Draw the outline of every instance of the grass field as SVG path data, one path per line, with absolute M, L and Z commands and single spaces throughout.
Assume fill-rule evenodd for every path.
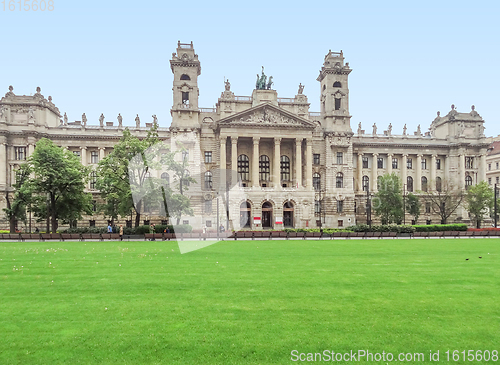
M 346 352 L 364 349 L 376 353 L 424 353 L 427 363 L 430 351 L 440 351 L 440 363 L 448 363 L 444 352 L 448 350 L 500 350 L 500 239 L 444 239 L 440 240 L 236 241 L 222 242 L 181 256 L 175 242 L 0 242 L 0 364 L 291 364 L 291 350 L 301 353 L 331 351 Z

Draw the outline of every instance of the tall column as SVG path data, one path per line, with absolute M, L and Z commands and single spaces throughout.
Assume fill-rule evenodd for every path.
M 393 155 L 391 152 L 389 155 L 388 153 L 387 162 L 387 172 L 388 174 L 392 174 L 392 165 Z
M 373 153 L 372 162 L 372 179 L 371 188 L 370 190 L 374 192 L 377 192 L 377 180 L 378 172 L 377 174 L 378 167 L 377 160 L 379 155 L 377 154 L 379 153 Z
M 401 176 L 402 184 L 407 184 L 407 162 L 408 154 L 404 154 L 402 155 L 401 168 Z
M 417 164 L 416 169 L 416 174 L 415 189 L 416 191 L 420 191 L 421 190 L 421 186 L 422 168 L 422 154 L 418 154 L 417 156 L 416 163 Z
M 437 157 L 434 153 L 431 157 L 430 176 L 430 181 L 428 185 L 428 190 L 430 191 L 434 191 L 436 186 L 436 168 L 437 170 L 436 161 Z
M 312 189 L 312 139 L 307 139 L 306 142 L 307 143 L 306 150 L 306 186 L 308 189 Z
M 226 159 L 226 147 L 227 137 L 221 134 L 220 139 L 220 173 L 219 192 L 221 187 L 225 186 L 226 180 L 226 166 L 227 168 Z
M 448 155 L 447 156 L 443 156 L 442 161 L 442 167 L 444 171 L 444 177 L 446 181 L 450 182 L 449 179 L 449 169 L 450 159 Z
M 358 192 L 362 192 L 363 187 L 362 186 L 362 179 L 363 175 L 362 168 L 363 153 L 358 152 L 357 167 Z
M 87 147 L 81 147 L 81 162 L 83 166 L 87 166 Z
M 7 153 L 6 149 L 7 147 L 6 143 L 0 143 L 0 186 L 5 187 L 7 182 Z
M 486 163 L 486 154 L 482 153 L 480 157 L 480 172 L 479 179 L 478 183 L 482 181 L 486 181 L 487 180 L 486 175 L 487 168 Z
M 237 147 L 238 137 L 236 136 L 231 136 L 231 169 L 236 172 L 237 172 L 237 162 L 238 154 Z
M 303 139 L 299 138 L 295 140 L 296 146 L 296 154 L 295 169 L 296 173 L 295 175 L 296 183 L 296 187 L 298 188 L 302 187 L 302 140 Z
M 252 165 L 252 186 L 254 187 L 258 187 L 260 186 L 259 179 L 259 144 L 260 140 L 259 137 L 253 137 L 253 144 Z
M 99 161 L 102 161 L 105 157 L 105 148 L 103 147 L 99 147 Z
M 458 185 L 460 189 L 464 189 L 465 187 L 465 156 L 462 154 L 460 154 L 458 158 L 459 158 L 459 163 L 458 180 Z
M 280 164 L 280 158 L 281 154 L 280 149 L 281 138 L 275 136 L 274 141 L 274 157 L 273 178 L 273 184 L 275 188 L 279 188 L 281 187 Z
M 29 157 L 33 154 L 34 150 L 35 147 L 33 143 L 29 143 L 31 144 L 28 144 L 28 157 Z

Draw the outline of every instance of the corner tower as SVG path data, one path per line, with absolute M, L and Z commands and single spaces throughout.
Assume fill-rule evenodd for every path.
M 172 58 L 170 61 L 171 69 L 174 75 L 173 86 L 173 105 L 171 111 L 172 121 L 171 128 L 180 129 L 191 129 L 200 128 L 198 103 L 199 93 L 197 78 L 201 73 L 201 66 L 197 55 L 194 51 L 193 43 L 188 44 L 184 44 L 179 41 L 176 53 L 172 53 Z
M 349 68 L 349 64 L 344 62 L 343 52 L 332 52 L 331 49 L 325 57 L 323 66 L 317 79 L 320 83 L 321 92 L 320 93 L 321 115 L 324 122 L 324 127 L 326 132 L 352 132 L 350 125 L 349 102 L 348 76 L 352 70 Z

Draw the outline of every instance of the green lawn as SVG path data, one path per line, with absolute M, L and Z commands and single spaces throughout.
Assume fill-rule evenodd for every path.
M 181 255 L 175 242 L 0 242 L 0 364 L 291 364 L 291 350 L 301 353 L 331 351 L 346 352 L 362 349 L 375 353 L 424 353 L 427 363 L 430 351 L 440 351 L 440 363 L 446 363 L 446 350 L 500 350 L 500 239 L 390 240 L 284 241 L 233 241 L 221 242 L 200 250 Z

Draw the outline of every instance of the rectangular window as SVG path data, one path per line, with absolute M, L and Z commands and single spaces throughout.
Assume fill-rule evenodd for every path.
M 205 151 L 205 163 L 212 163 L 212 151 Z
M 496 162 L 496 169 L 499 169 L 499 162 Z
M 392 161 L 392 168 L 394 169 L 398 169 L 398 160 L 397 158 L 393 158 Z
M 407 160 L 407 169 L 412 169 L 412 160 L 413 159 L 409 158 Z
M 92 202 L 92 210 L 93 212 L 97 212 L 97 202 L 98 201 L 94 200 Z
M 319 200 L 315 200 L 315 204 L 314 209 L 315 213 L 318 214 L 321 212 L 321 202 Z
M 188 161 L 189 157 L 189 151 L 187 150 L 183 150 L 182 153 L 182 159 L 183 163 L 184 161 Z
M 339 98 L 335 98 L 335 110 L 340 110 L 341 106 L 341 99 Z
M 343 164 L 343 153 L 341 152 L 337 152 L 337 164 Z
M 26 147 L 15 147 L 15 160 L 26 160 Z
M 500 183 L 500 178 L 498 177 L 496 177 L 496 182 L 497 184 Z
M 182 92 L 182 104 L 185 105 L 189 105 L 189 92 Z
M 383 167 L 383 159 L 382 157 L 378 157 L 377 160 L 377 168 L 382 169 Z
M 491 185 L 491 178 L 488 178 L 488 184 Z
M 430 213 L 431 211 L 431 204 L 428 202 L 426 202 L 425 205 L 425 213 Z
M 95 227 L 95 220 L 89 220 L 89 226 L 91 227 Z
M 423 160 L 422 158 L 421 165 L 422 170 L 428 169 L 427 168 L 427 162 L 425 158 Z
M 488 164 L 488 170 L 491 171 L 491 164 L 492 163 Z
M 93 164 L 97 164 L 99 161 L 98 152 L 96 151 L 91 151 L 91 163 Z
M 362 168 L 368 168 L 368 157 L 363 157 L 362 160 Z
M 313 154 L 313 164 L 319 165 L 320 163 L 320 154 Z
M 211 220 L 207 220 L 206 222 L 206 226 L 207 228 L 211 228 L 212 226 L 212 221 Z
M 73 154 L 78 157 L 81 157 L 81 151 L 73 151 Z
M 343 227 L 343 220 L 338 220 L 338 227 Z
M 439 170 L 441 169 L 441 161 L 440 159 L 436 159 L 436 169 Z
M 343 211 L 343 205 L 344 201 L 340 200 L 338 200 L 337 203 L 337 213 L 342 213 Z
M 474 167 L 474 158 L 469 156 L 466 156 L 465 160 L 466 168 L 469 169 L 473 169 Z
M 212 213 L 212 200 L 206 200 L 205 203 L 205 213 L 210 213 L 208 214 Z
M 183 220 L 183 223 L 181 224 L 188 225 L 189 224 L 189 220 Z

